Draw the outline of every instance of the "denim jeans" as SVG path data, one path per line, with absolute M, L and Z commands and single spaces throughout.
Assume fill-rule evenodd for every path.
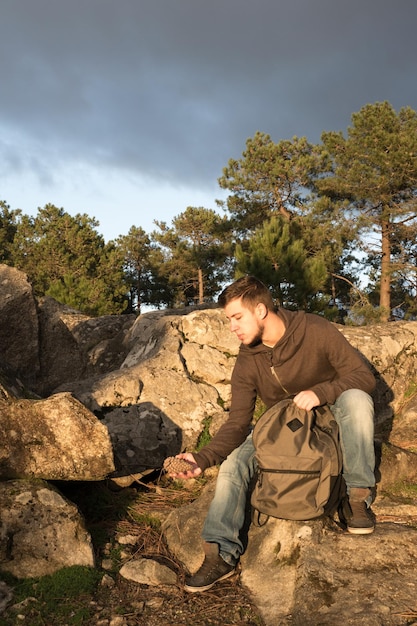
M 220 554 L 224 560 L 234 566 L 245 549 L 241 531 L 244 526 L 247 509 L 247 499 L 251 483 L 256 471 L 255 451 L 251 433 L 243 443 L 230 454 L 221 465 L 217 479 L 215 493 L 204 524 L 202 535 L 204 541 L 218 544 Z M 353 487 L 374 487 L 375 483 L 374 468 L 375 464 L 374 441 L 374 407 L 372 398 L 362 390 L 351 389 L 342 393 L 331 408 L 339 427 L 343 458 L 343 472 L 348 491 Z

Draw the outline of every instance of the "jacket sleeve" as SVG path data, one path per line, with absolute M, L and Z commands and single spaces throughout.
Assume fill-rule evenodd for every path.
M 220 463 L 236 448 L 241 445 L 248 435 L 251 427 L 257 394 L 256 390 L 252 382 L 248 380 L 247 370 L 243 373 L 245 369 L 242 363 L 242 359 L 238 356 L 233 372 L 231 381 L 232 393 L 232 401 L 229 416 L 227 420 L 208 444 L 197 453 L 193 454 L 197 463 L 202 470 L 213 465 Z
M 335 326 L 329 324 L 326 330 L 326 344 L 327 358 L 335 372 L 335 376 L 330 380 L 321 382 L 311 387 L 318 397 L 321 404 L 327 403 L 333 405 L 340 394 L 349 389 L 359 389 L 371 395 L 376 385 L 376 380 L 370 368 L 366 363 L 364 359 Z

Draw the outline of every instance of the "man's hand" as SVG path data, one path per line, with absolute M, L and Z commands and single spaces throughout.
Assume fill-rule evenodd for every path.
M 306 390 L 300 392 L 295 396 L 293 400 L 297 407 L 304 410 L 308 411 L 315 407 L 320 405 L 320 400 L 314 392 L 310 390 Z
M 190 453 L 183 453 L 176 455 L 175 459 L 182 459 L 188 462 L 189 466 L 189 470 L 179 472 L 170 470 L 168 466 L 167 470 L 167 474 L 172 478 L 179 479 L 186 479 L 195 478 L 202 474 L 202 470 L 197 464 L 192 454 Z

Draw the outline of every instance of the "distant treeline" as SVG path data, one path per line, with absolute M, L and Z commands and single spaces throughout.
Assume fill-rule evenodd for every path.
M 36 217 L 30 217 L 0 201 L 0 261 L 25 271 L 37 297 L 48 296 L 90 315 L 140 313 L 143 307 L 172 308 L 214 300 L 224 284 L 243 274 L 254 274 L 270 286 L 277 304 L 316 312 L 341 322 L 348 310 L 362 320 L 388 320 L 394 307 L 403 311 L 406 318 L 416 316 L 417 259 L 417 113 L 406 106 L 397 113 L 388 102 L 367 105 L 353 115 L 346 136 L 341 132 L 323 132 L 320 144 L 310 144 L 305 137 L 273 142 L 269 135 L 259 132 L 249 139 L 240 159 L 230 159 L 218 183 L 230 194 L 217 211 L 201 207 L 189 207 L 169 224 L 155 221 L 155 230 L 148 234 L 139 226 L 132 226 L 127 234 L 107 243 L 97 230 L 98 222 L 84 213 L 72 216 L 51 204 L 39 209 Z

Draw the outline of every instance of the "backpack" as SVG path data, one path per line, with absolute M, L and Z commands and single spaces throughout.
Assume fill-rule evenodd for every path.
M 256 480 L 251 496 L 252 518 L 255 523 L 262 526 L 260 514 L 273 517 L 292 520 L 309 520 L 325 515 L 332 515 L 341 508 L 346 492 L 346 487 L 342 474 L 342 454 L 339 439 L 338 426 L 327 404 L 309 411 L 300 410 L 291 399 L 285 399 L 269 408 L 259 419 L 253 428 L 253 440 L 258 468 Z

